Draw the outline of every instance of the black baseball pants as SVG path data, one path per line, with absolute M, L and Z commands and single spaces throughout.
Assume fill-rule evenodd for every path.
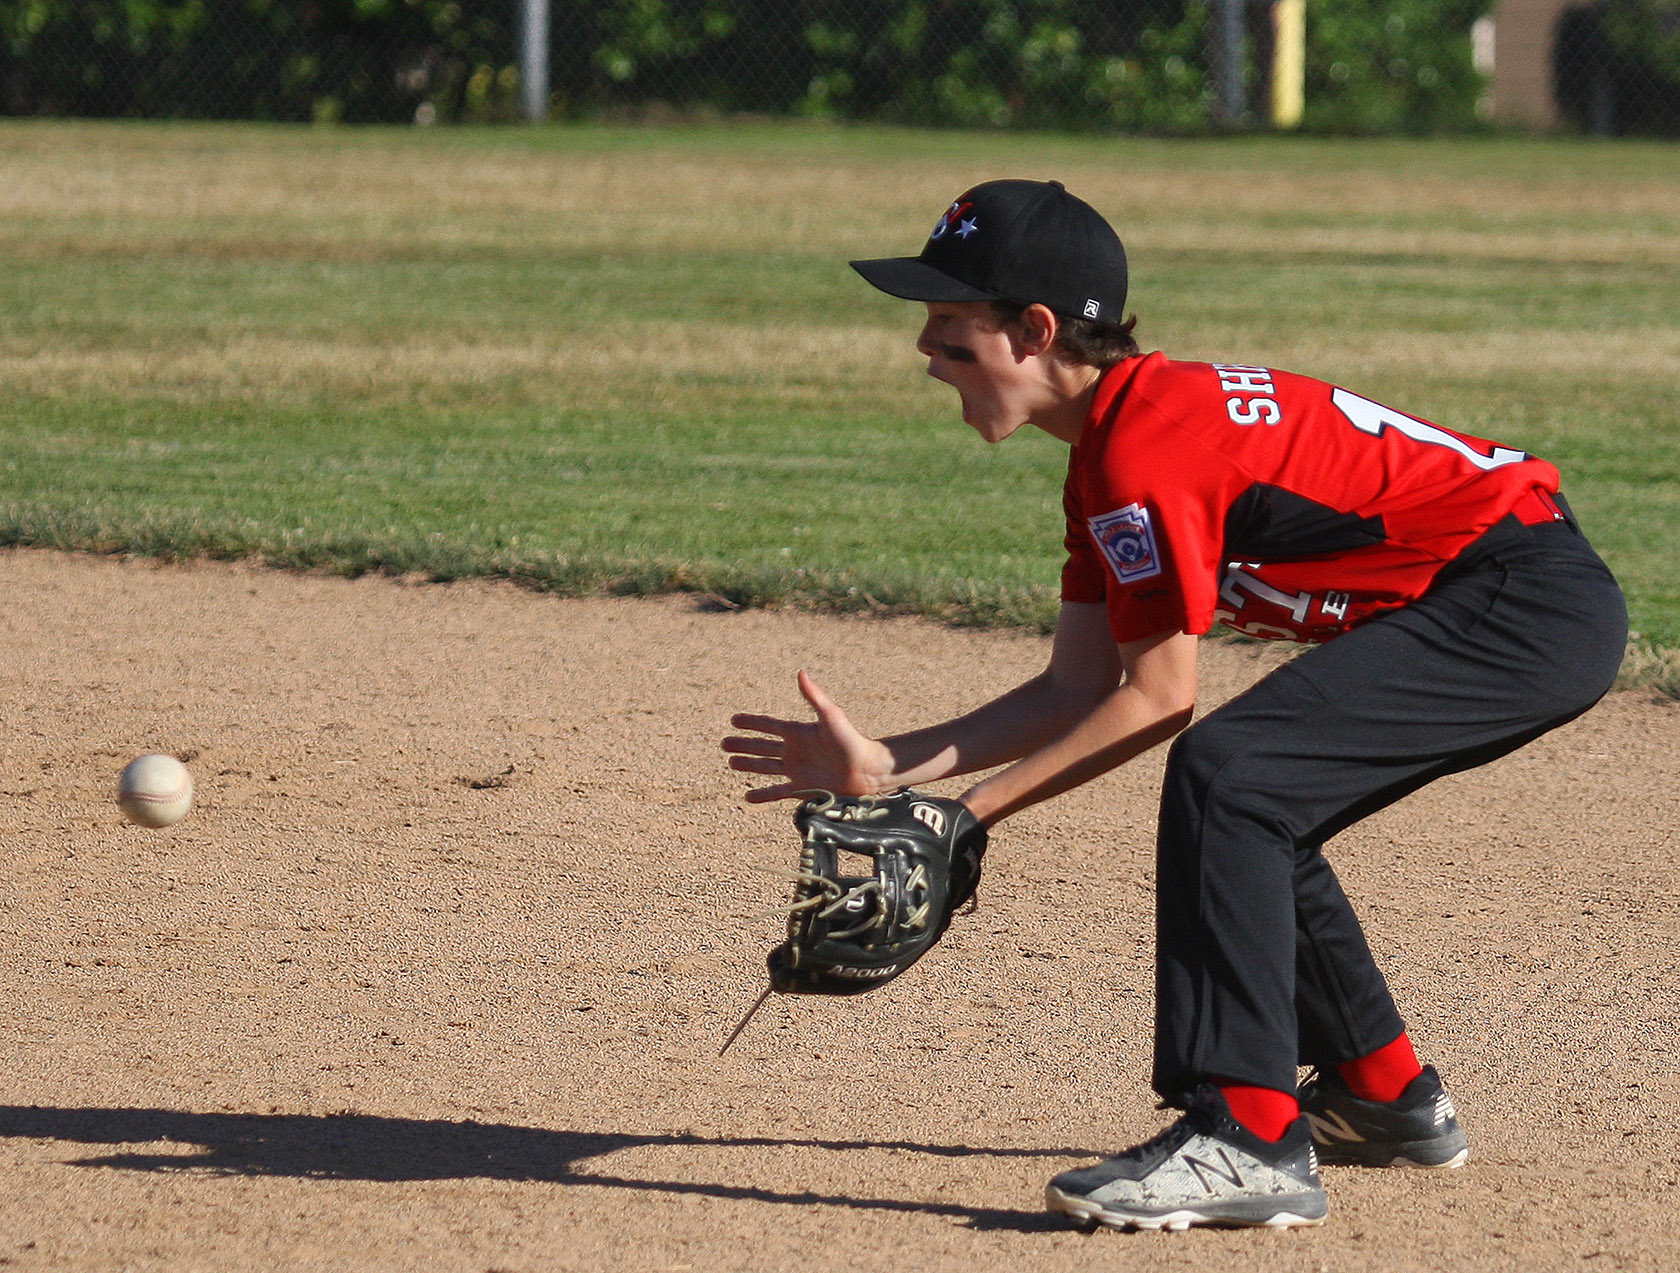
M 1161 804 L 1157 852 L 1157 1031 L 1153 1086 L 1169 1104 L 1183 1104 L 1196 1083 L 1214 1079 L 1293 1092 L 1299 1064 L 1327 1066 L 1367 1054 L 1395 1040 L 1405 1028 L 1346 897 L 1321 850 L 1328 838 L 1439 777 L 1488 763 L 1583 713 L 1609 689 L 1625 652 L 1628 616 L 1618 584 L 1584 538 L 1566 522 L 1524 526 L 1507 517 L 1445 570 L 1425 597 L 1303 654 L 1180 734 L 1169 755 Z

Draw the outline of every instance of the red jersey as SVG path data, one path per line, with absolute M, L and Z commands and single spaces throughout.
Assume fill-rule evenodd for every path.
M 1155 353 L 1127 360 L 1106 372 L 1071 458 L 1064 494 L 1068 534 L 1061 596 L 1069 602 L 1106 602 L 1113 637 L 1126 642 L 1168 630 L 1204 634 L 1218 621 L 1257 637 L 1319 643 L 1423 595 L 1441 568 L 1499 519 L 1539 491 L 1556 493 L 1559 479 L 1554 466 L 1514 449 L 1457 433 L 1312 378 L 1254 366 L 1177 362 Z

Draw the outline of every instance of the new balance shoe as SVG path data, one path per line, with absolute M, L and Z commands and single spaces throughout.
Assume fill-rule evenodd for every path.
M 1327 1197 L 1320 1184 L 1312 1143 L 1305 1119 L 1297 1119 L 1280 1142 L 1266 1142 L 1235 1122 L 1219 1089 L 1206 1084 L 1197 1091 L 1186 1114 L 1152 1140 L 1096 1165 L 1056 1175 L 1046 1189 L 1046 1205 L 1090 1227 L 1101 1224 L 1120 1229 L 1183 1230 L 1193 1225 L 1290 1227 L 1320 1224 L 1328 1211 Z
M 1372 1102 L 1354 1095 L 1333 1068 L 1314 1072 L 1299 1089 L 1298 1098 L 1323 1162 L 1329 1164 L 1455 1168 L 1463 1165 L 1469 1157 L 1468 1141 L 1457 1120 L 1455 1108 L 1434 1067 L 1425 1067 L 1394 1102 Z

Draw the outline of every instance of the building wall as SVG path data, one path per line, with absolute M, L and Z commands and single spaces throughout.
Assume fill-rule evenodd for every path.
M 1554 100 L 1552 66 L 1553 45 L 1561 12 L 1581 0 L 1499 0 L 1494 9 L 1494 39 L 1492 113 L 1496 122 L 1515 127 L 1550 130 L 1561 123 Z

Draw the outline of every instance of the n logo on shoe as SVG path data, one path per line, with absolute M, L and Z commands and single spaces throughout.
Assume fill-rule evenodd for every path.
M 1223 1170 L 1216 1164 L 1189 1154 L 1181 1155 L 1182 1160 L 1196 1178 L 1205 1192 L 1211 1195 L 1217 1192 L 1208 1179 L 1210 1175 L 1225 1182 L 1233 1188 L 1245 1188 L 1245 1182 L 1239 1170 L 1224 1149 L 1220 1149 L 1217 1154 L 1224 1166 Z
M 1320 1113 L 1309 1113 L 1307 1116 L 1310 1128 L 1317 1139 L 1326 1142 L 1337 1140 L 1353 1142 L 1362 1142 L 1366 1139 L 1350 1125 L 1340 1113 L 1329 1111 Z

